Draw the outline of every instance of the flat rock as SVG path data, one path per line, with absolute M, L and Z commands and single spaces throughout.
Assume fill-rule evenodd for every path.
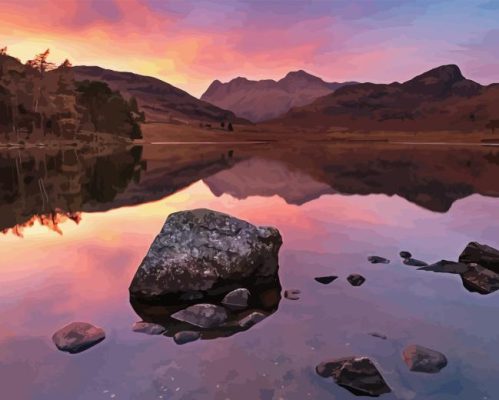
M 353 286 L 358 286 L 362 285 L 365 281 L 366 280 L 362 275 L 358 274 L 352 274 L 347 277 L 348 282 Z
M 389 264 L 390 262 L 390 260 L 383 257 L 377 256 L 369 256 L 368 259 L 369 262 L 373 264 L 377 264 L 380 263 L 385 264 Z
M 476 242 L 470 242 L 466 247 L 459 257 L 459 262 L 464 263 L 474 263 L 478 264 L 483 267 L 493 271 L 499 274 L 499 250 L 496 249 L 487 245 L 480 244 Z
M 236 282 L 253 282 L 277 278 L 278 266 L 278 252 L 282 243 L 281 235 L 277 229 L 269 227 L 257 227 L 247 222 L 219 212 L 204 209 L 177 212 L 169 215 L 161 231 L 154 240 L 148 252 L 136 272 L 129 288 L 130 295 L 136 299 L 151 301 L 161 300 L 171 297 L 179 297 L 185 293 L 199 293 L 231 286 Z
M 241 328 L 246 329 L 251 327 L 260 322 L 267 317 L 267 315 L 260 312 L 255 311 L 240 320 L 238 324 Z
M 401 251 L 399 254 L 401 258 L 405 259 L 412 258 L 412 254 L 410 252 L 406 251 Z
M 132 330 L 135 332 L 142 333 L 150 335 L 159 335 L 165 332 L 166 329 L 161 325 L 153 323 L 143 322 L 145 321 L 141 321 L 139 322 L 135 322 L 132 327 Z
M 445 273 L 460 274 L 466 272 L 469 268 L 467 264 L 445 260 L 442 260 L 435 263 L 418 269 L 419 270 L 436 272 L 441 273 Z
M 338 278 L 337 276 L 321 276 L 323 277 L 318 277 L 314 278 L 315 280 L 316 281 L 322 284 L 328 284 L 332 282 Z
M 403 262 L 405 265 L 412 266 L 421 267 L 428 266 L 428 263 L 425 262 L 417 259 L 411 258 L 407 258 L 403 260 Z
M 324 378 L 331 377 L 339 385 L 357 395 L 371 396 L 375 397 L 383 394 L 391 392 L 391 390 L 378 370 L 373 362 L 368 357 L 347 357 L 321 363 L 316 368 L 317 374 Z
M 179 311 L 171 315 L 171 317 L 179 321 L 185 322 L 201 328 L 208 329 L 220 326 L 227 320 L 228 316 L 227 312 L 224 307 L 210 304 L 196 304 Z
M 250 291 L 244 288 L 240 288 L 230 292 L 223 298 L 222 303 L 223 305 L 232 310 L 241 310 L 247 308 L 250 295 Z
M 438 372 L 447 365 L 447 360 L 444 354 L 434 350 L 418 345 L 408 345 L 403 351 L 402 357 L 404 361 L 411 371 L 429 373 L 436 373 Z
M 296 289 L 290 289 L 284 291 L 284 296 L 286 299 L 293 300 L 299 300 L 301 291 Z
M 200 332 L 192 331 L 180 331 L 175 334 L 173 338 L 176 344 L 181 345 L 198 340 L 201 336 Z
M 52 339 L 57 348 L 62 351 L 74 354 L 84 351 L 97 344 L 105 339 L 105 333 L 103 329 L 85 322 L 74 322 L 67 325 L 53 334 Z

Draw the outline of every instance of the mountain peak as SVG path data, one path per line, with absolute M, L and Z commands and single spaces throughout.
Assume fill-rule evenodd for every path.
M 421 74 L 404 83 L 420 83 L 426 85 L 430 85 L 438 83 L 442 83 L 451 84 L 461 81 L 465 79 L 460 70 L 458 66 L 454 64 L 447 65 L 443 65 L 432 69 Z

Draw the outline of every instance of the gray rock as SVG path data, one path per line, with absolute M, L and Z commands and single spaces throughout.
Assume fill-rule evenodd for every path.
M 466 272 L 460 274 L 462 279 L 463 285 L 466 289 L 472 292 L 477 292 L 481 294 L 489 294 L 498 290 L 499 288 L 499 274 L 489 269 L 477 264 L 469 264 Z
M 373 264 L 379 264 L 377 263 L 387 264 L 391 261 L 383 257 L 377 256 L 369 256 L 368 259 L 369 262 Z
M 495 272 L 499 274 L 499 250 L 498 250 L 487 245 L 483 245 L 476 242 L 470 242 L 462 253 L 459 257 L 459 262 L 464 263 L 475 263 Z
M 253 312 L 240 320 L 239 322 L 239 326 L 244 329 L 247 329 L 260 322 L 267 317 L 267 315 L 256 311 L 257 312 Z
M 348 282 L 353 286 L 358 286 L 362 285 L 365 281 L 366 280 L 362 275 L 358 274 L 352 274 L 347 277 Z
M 419 270 L 436 272 L 441 273 L 447 273 L 460 274 L 465 272 L 468 270 L 468 266 L 465 264 L 446 260 L 442 260 L 438 262 L 418 269 Z
M 144 333 L 150 335 L 159 335 L 165 332 L 166 329 L 161 325 L 153 323 L 143 322 L 145 321 L 141 321 L 139 322 L 135 322 L 132 327 L 133 332 Z
M 74 322 L 67 325 L 53 334 L 52 339 L 57 348 L 62 351 L 71 353 L 73 354 L 81 352 L 97 344 L 105 339 L 105 333 L 103 329 L 88 323 L 82 322 Z
M 196 304 L 179 311 L 171 315 L 171 317 L 179 321 L 186 322 L 192 325 L 207 329 L 217 327 L 223 324 L 228 319 L 227 311 L 223 307 L 210 304 Z
M 411 258 L 407 258 L 403 260 L 403 263 L 406 265 L 411 266 L 422 267 L 427 266 L 429 265 L 425 262 L 417 259 Z
M 286 299 L 293 300 L 299 300 L 301 291 L 296 289 L 290 289 L 284 291 L 284 296 Z
M 436 373 L 438 372 L 447 365 L 447 360 L 444 354 L 434 350 L 418 345 L 408 345 L 403 351 L 402 358 L 412 372 Z
M 223 305 L 232 310 L 241 310 L 247 308 L 250 295 L 250 293 L 247 289 L 243 288 L 239 288 L 230 292 L 223 298 L 222 303 Z
M 356 395 L 375 396 L 391 392 L 390 388 L 372 361 L 366 357 L 347 357 L 321 363 L 316 368 L 317 374 L 324 378 L 331 377 L 339 385 Z
M 410 252 L 406 251 L 402 251 L 399 253 L 401 258 L 405 259 L 412 258 L 412 254 Z
M 181 345 L 198 340 L 201 336 L 200 332 L 192 331 L 180 331 L 175 334 L 173 338 L 176 344 Z
M 155 239 L 133 278 L 129 290 L 132 297 L 145 300 L 154 300 L 171 296 L 178 296 L 186 292 L 208 291 L 215 288 L 219 289 L 237 282 L 251 281 L 276 278 L 278 270 L 278 254 L 282 241 L 279 230 L 269 227 L 257 227 L 249 223 L 222 213 L 205 209 L 198 209 L 173 213 L 167 219 L 161 231 Z

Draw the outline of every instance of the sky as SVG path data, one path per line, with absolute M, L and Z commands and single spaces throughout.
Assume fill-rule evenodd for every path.
M 214 79 L 224 82 L 239 76 L 255 79 L 279 79 L 290 71 L 303 69 L 328 81 L 344 81 L 348 80 L 381 82 L 404 81 L 433 67 L 444 64 L 458 64 L 466 77 L 485 84 L 499 81 L 499 0 L 213 0 L 0 0 L 0 47 L 7 46 L 9 53 L 24 61 L 50 47 L 53 61 L 61 62 L 68 57 L 74 65 L 94 65 L 158 77 L 199 97 Z

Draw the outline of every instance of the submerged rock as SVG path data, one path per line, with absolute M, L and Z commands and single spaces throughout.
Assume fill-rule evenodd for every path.
M 403 260 L 403 263 L 406 265 L 419 267 L 423 267 L 428 265 L 429 264 L 425 262 L 417 259 L 411 258 L 407 258 Z
M 143 322 L 145 321 L 141 321 L 139 322 L 135 322 L 132 327 L 132 330 L 135 332 L 142 333 L 150 335 L 159 335 L 165 332 L 166 329 L 161 325 L 153 323 Z
M 437 373 L 447 365 L 447 360 L 444 354 L 434 350 L 418 345 L 409 345 L 403 351 L 403 359 L 411 371 L 429 373 Z
M 464 263 L 475 263 L 492 271 L 499 273 L 499 250 L 496 249 L 487 245 L 483 245 L 476 242 L 470 242 L 464 250 L 459 257 L 459 262 Z
M 377 264 L 380 263 L 385 264 L 389 264 L 390 262 L 390 260 L 383 257 L 377 256 L 369 256 L 368 259 L 369 262 L 373 264 Z
M 170 317 L 179 321 L 186 322 L 192 325 L 207 329 L 217 327 L 223 324 L 227 320 L 228 316 L 227 312 L 224 307 L 210 304 L 196 304 L 179 311 L 171 315 Z
M 406 251 L 401 251 L 399 254 L 401 258 L 406 259 L 412 258 L 412 254 L 410 252 Z
M 255 311 L 243 318 L 239 321 L 239 326 L 244 329 L 245 329 L 249 328 L 260 322 L 267 317 L 267 315 L 260 312 Z
M 338 278 L 337 276 L 325 276 L 321 277 L 317 277 L 313 279 L 316 279 L 314 280 L 322 284 L 328 284 L 332 282 Z
M 301 291 L 296 289 L 288 289 L 290 290 L 285 290 L 284 295 L 285 298 L 291 300 L 299 300 Z
M 131 297 L 142 300 L 155 301 L 173 297 L 178 298 L 184 294 L 197 295 L 201 293 L 207 298 L 229 292 L 236 282 L 245 287 L 267 281 L 277 280 L 278 264 L 278 252 L 282 243 L 281 235 L 277 229 L 269 227 L 257 227 L 247 222 L 219 212 L 204 209 L 173 213 L 167 219 L 161 231 L 155 239 L 133 278 L 129 289 Z
M 232 310 L 239 310 L 247 308 L 250 295 L 250 293 L 247 289 L 243 288 L 239 288 L 230 292 L 223 298 L 222 303 L 223 305 Z
M 358 274 L 352 274 L 347 277 L 348 282 L 353 286 L 358 286 L 362 285 L 365 281 L 366 280 L 362 275 Z
M 173 338 L 176 344 L 180 345 L 184 344 L 198 340 L 201 336 L 200 332 L 194 331 L 180 331 L 175 334 Z
M 82 322 L 74 322 L 67 325 L 53 334 L 52 339 L 57 348 L 62 351 L 71 353 L 73 354 L 81 352 L 92 347 L 105 339 L 105 333 L 103 329 L 88 323 Z
M 366 357 L 347 357 L 321 363 L 316 368 L 317 374 L 325 378 L 332 377 L 337 384 L 345 388 L 354 394 L 359 395 L 378 396 L 392 391 L 372 361 Z

